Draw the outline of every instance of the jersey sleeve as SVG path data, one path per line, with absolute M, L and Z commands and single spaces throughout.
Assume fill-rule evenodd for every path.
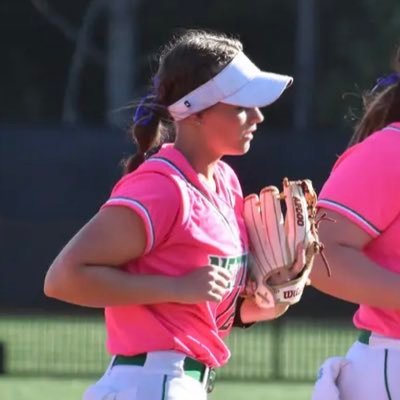
M 337 161 L 328 179 L 324 185 L 319 195 L 318 206 L 324 208 L 332 210 L 346 217 L 356 224 L 373 237 L 379 236 L 396 218 L 400 210 L 400 192 L 399 188 L 400 176 L 400 132 L 382 131 L 374 134 L 362 142 L 347 150 Z
M 129 208 L 135 212 L 143 221 L 146 231 L 146 243 L 145 254 L 150 251 L 164 241 L 172 228 L 179 212 L 180 206 L 180 194 L 173 180 L 161 174 L 153 172 L 146 172 L 137 174 L 133 173 L 125 176 L 117 183 L 112 191 L 110 198 L 105 202 L 102 208 L 112 206 L 120 206 Z

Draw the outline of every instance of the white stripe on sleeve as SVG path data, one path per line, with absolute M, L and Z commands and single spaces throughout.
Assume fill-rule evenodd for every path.
M 114 197 L 106 201 L 105 205 L 125 205 L 129 207 L 139 211 L 144 218 L 148 228 L 149 235 L 149 239 L 148 243 L 146 247 L 146 253 L 153 248 L 155 240 L 154 226 L 151 219 L 150 214 L 144 205 L 138 201 L 130 198 L 124 197 Z
M 370 222 L 363 217 L 355 211 L 348 207 L 344 205 L 334 201 L 326 199 L 318 199 L 318 207 L 323 206 L 321 207 L 327 206 L 325 207 L 329 209 L 336 210 L 341 214 L 349 215 L 355 220 L 359 223 L 359 225 L 363 226 L 366 231 L 370 233 L 374 236 L 379 236 L 382 232 L 377 228 Z

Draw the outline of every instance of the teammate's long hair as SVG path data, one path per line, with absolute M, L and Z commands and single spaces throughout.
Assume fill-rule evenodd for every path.
M 124 173 L 128 173 L 136 169 L 144 160 L 150 154 L 164 142 L 173 141 L 175 136 L 173 120 L 166 107 L 174 103 L 185 95 L 208 81 L 222 70 L 243 48 L 242 43 L 238 40 L 227 36 L 223 34 L 201 30 L 186 30 L 176 36 L 160 51 L 158 70 L 153 78 L 151 91 L 154 95 L 154 100 L 146 105 L 151 109 L 152 116 L 151 120 L 147 119 L 145 123 L 136 122 L 131 129 L 132 136 L 137 146 L 137 153 L 124 160 Z
M 353 135 L 349 143 L 349 147 L 362 141 L 374 132 L 377 131 L 394 122 L 400 122 L 400 46 L 397 50 L 395 59 L 393 63 L 393 68 L 399 75 L 399 79 L 394 83 L 384 87 L 377 87 L 372 90 L 368 91 L 363 94 L 363 108 L 364 112 L 362 117 L 357 124 Z

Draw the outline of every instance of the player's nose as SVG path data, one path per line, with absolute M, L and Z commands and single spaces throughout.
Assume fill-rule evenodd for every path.
M 255 107 L 253 108 L 249 108 L 248 111 L 248 118 L 251 124 L 258 124 L 264 121 L 264 117 L 262 113 L 259 108 Z

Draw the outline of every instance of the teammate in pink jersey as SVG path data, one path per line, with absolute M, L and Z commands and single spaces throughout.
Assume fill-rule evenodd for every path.
M 278 318 L 287 308 L 279 307 L 271 311 L 258 308 L 251 298 L 243 298 L 248 254 L 248 240 L 242 216 L 242 191 L 236 175 L 228 165 L 220 160 L 223 155 L 242 155 L 248 151 L 258 124 L 264 120 L 259 108 L 276 101 L 292 81 L 292 77 L 260 71 L 246 56 L 239 41 L 222 35 L 188 30 L 170 42 L 161 53 L 151 93 L 143 99 L 136 111 L 133 133 L 137 143 L 138 152 L 126 162 L 126 174 L 115 186 L 109 199 L 100 210 L 72 239 L 53 262 L 46 276 L 44 290 L 48 296 L 84 306 L 105 308 L 108 350 L 114 356 L 103 377 L 85 392 L 84 400 L 202 400 L 206 399 L 214 368 L 224 365 L 231 356 L 224 339 L 234 325 L 243 326 L 256 321 Z M 166 141 L 165 134 L 170 135 L 172 129 L 176 135 L 173 143 L 165 144 L 154 155 L 154 149 Z M 291 279 L 299 273 L 293 269 Z
M 360 331 L 359 337 L 349 350 L 345 358 L 335 357 L 326 360 L 322 367 L 314 390 L 313 399 L 369 400 L 400 399 L 400 186 L 400 73 L 396 72 L 378 80 L 376 86 L 366 94 L 364 100 L 365 112 L 357 126 L 349 147 L 337 161 L 319 196 L 319 208 L 337 222 L 321 224 L 319 232 L 321 240 L 326 245 L 326 252 L 332 271 L 332 278 L 327 278 L 318 260 L 314 265 L 311 281 L 316 288 L 333 296 L 359 305 L 353 319 L 354 324 Z

